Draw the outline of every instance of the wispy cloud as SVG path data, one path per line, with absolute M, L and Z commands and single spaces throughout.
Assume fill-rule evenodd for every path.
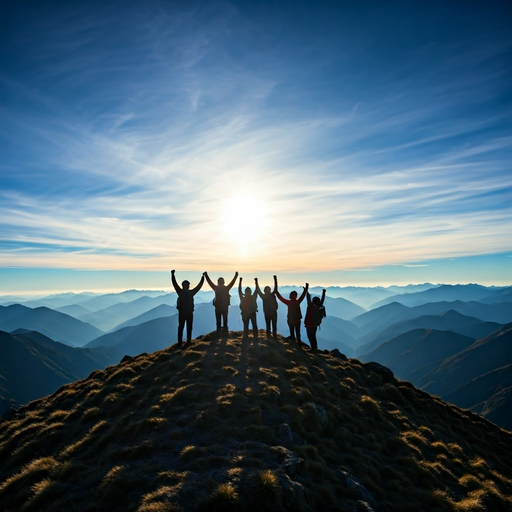
M 491 105 L 502 93 L 492 85 L 505 79 L 495 58 L 505 50 L 500 45 L 452 47 L 447 58 L 432 65 L 432 52 L 418 50 L 413 71 L 404 63 L 377 84 L 361 83 L 360 102 L 340 102 L 343 93 L 357 98 L 344 75 L 337 76 L 338 89 L 324 82 L 325 99 L 313 95 L 315 82 L 297 83 L 297 77 L 320 70 L 314 58 L 294 62 L 290 48 L 282 47 L 286 62 L 264 37 L 259 48 L 250 46 L 260 29 L 229 4 L 206 13 L 193 9 L 174 13 L 148 10 L 140 24 L 127 17 L 116 34 L 108 35 L 113 26 L 112 14 L 101 21 L 87 15 L 77 35 L 74 24 L 46 27 L 52 34 L 39 49 L 29 48 L 37 66 L 31 78 L 5 75 L 1 83 L 15 103 L 1 107 L 4 121 L 0 137 L 11 149 L 1 169 L 0 266 L 34 266 L 97 269 L 239 268 L 298 272 L 307 270 L 366 269 L 387 264 L 424 265 L 405 262 L 507 251 L 511 246 L 512 180 L 509 164 L 512 138 L 503 129 L 512 112 L 504 105 L 498 111 Z M 237 225 L 225 220 L 226 205 L 242 197 Z M 264 228 L 250 242 L 233 231 L 252 231 L 254 217 L 260 217 Z M 323 65 L 334 65 L 336 52 L 323 56 Z M 128 45 L 119 42 L 135 27 Z M 476 65 L 487 71 L 472 79 Z M 479 56 L 471 65 L 466 54 Z

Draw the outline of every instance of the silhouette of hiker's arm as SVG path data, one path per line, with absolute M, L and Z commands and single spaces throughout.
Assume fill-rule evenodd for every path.
M 227 288 L 228 290 L 232 288 L 235 283 L 238 276 L 239 275 L 238 272 L 235 272 L 234 278 L 232 280 L 227 286 Z
M 175 290 L 178 295 L 180 294 L 182 290 L 178 284 L 175 278 L 175 270 L 171 270 L 171 279 L 173 286 Z
M 243 298 L 242 287 L 242 279 L 240 276 L 238 288 L 238 292 L 241 302 Z
M 196 287 L 191 290 L 192 295 L 195 295 L 202 287 L 204 283 L 205 278 L 203 274 L 199 283 Z
M 275 275 L 273 276 L 274 280 L 274 289 L 272 293 L 275 294 L 276 294 L 278 287 L 277 280 L 277 276 Z
M 306 294 L 307 302 L 308 307 L 311 303 L 311 296 L 309 292 L 307 292 Z
M 320 306 L 322 306 L 324 302 L 326 294 L 326 289 L 323 289 L 322 292 L 322 294 L 320 302 Z
M 259 286 L 258 279 L 259 278 L 255 278 L 255 291 L 257 295 L 259 295 L 262 300 L 264 299 L 264 295 L 261 290 Z
M 279 292 L 280 291 L 276 290 L 276 294 L 279 300 L 285 304 L 288 305 L 290 304 L 290 300 L 285 299 Z
M 306 285 L 299 299 L 298 300 L 299 304 L 303 300 L 308 292 L 309 284 L 310 283 L 306 283 Z
M 210 278 L 207 273 L 208 272 L 204 272 L 203 275 L 206 279 L 211 288 L 215 291 L 216 291 L 217 287 Z

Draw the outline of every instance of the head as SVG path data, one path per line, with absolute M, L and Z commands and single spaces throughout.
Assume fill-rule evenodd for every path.
M 245 295 L 248 296 L 252 295 L 252 292 L 250 287 L 246 287 L 245 290 Z
M 223 286 L 225 283 L 225 281 L 223 277 L 219 277 L 218 280 L 218 284 L 219 286 Z
M 319 306 L 320 304 L 320 298 L 316 296 L 314 298 L 313 296 L 312 302 L 314 305 Z
M 290 291 L 289 298 L 292 300 L 296 300 L 298 295 L 296 291 L 292 291 L 291 293 Z
M 187 280 L 186 280 L 182 282 L 182 285 L 183 289 L 188 290 L 190 286 L 190 282 Z
M 269 286 L 265 286 L 264 289 L 264 294 L 269 295 L 271 292 L 271 288 Z

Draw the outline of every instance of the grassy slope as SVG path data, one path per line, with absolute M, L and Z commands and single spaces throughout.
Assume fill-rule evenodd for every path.
M 282 340 L 241 341 L 240 333 L 229 333 L 228 338 L 201 337 L 185 352 L 173 347 L 92 373 L 87 379 L 62 387 L 56 394 L 30 404 L 15 418 L 0 425 L 0 510 L 90 511 L 255 510 L 338 510 L 351 511 L 374 510 L 386 511 L 433 510 L 510 510 L 512 506 L 512 435 L 476 415 L 447 404 L 405 382 L 397 381 L 380 367 L 321 353 L 313 356 Z

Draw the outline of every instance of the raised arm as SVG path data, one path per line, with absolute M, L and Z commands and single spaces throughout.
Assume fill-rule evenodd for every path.
M 210 278 L 207 273 L 208 272 L 204 272 L 203 275 L 210 286 L 214 291 L 218 288 L 217 287 Z
M 308 306 L 311 304 L 311 296 L 309 292 L 306 293 L 307 302 Z
M 273 276 L 274 280 L 274 288 L 273 292 L 274 294 L 276 293 L 278 288 L 277 277 L 276 275 Z
M 239 275 L 238 272 L 235 272 L 234 278 L 232 280 L 227 286 L 228 290 L 232 288 L 235 283 L 238 276 Z
M 326 289 L 323 289 L 322 292 L 321 300 L 320 302 L 320 306 L 322 306 L 324 302 L 326 294 Z
M 279 292 L 280 291 L 276 290 L 276 295 L 278 299 L 282 302 L 287 305 L 289 305 L 290 301 L 290 300 L 285 299 Z
M 242 279 L 241 276 L 239 280 L 238 291 L 239 297 L 242 302 L 243 297 L 242 288 Z
M 305 298 L 306 294 L 308 294 L 309 283 L 306 283 L 306 285 L 301 295 L 298 300 L 299 304 Z
M 192 295 L 195 295 L 202 287 L 204 283 L 205 277 L 203 274 L 199 283 L 196 287 L 191 290 Z
M 171 270 L 171 280 L 174 288 L 177 294 L 180 294 L 182 290 L 180 286 L 178 284 L 175 278 L 175 270 Z
M 258 278 L 255 278 L 255 293 L 260 296 L 260 297 L 263 301 L 264 298 L 264 294 L 261 291 L 260 286 L 259 288 Z

